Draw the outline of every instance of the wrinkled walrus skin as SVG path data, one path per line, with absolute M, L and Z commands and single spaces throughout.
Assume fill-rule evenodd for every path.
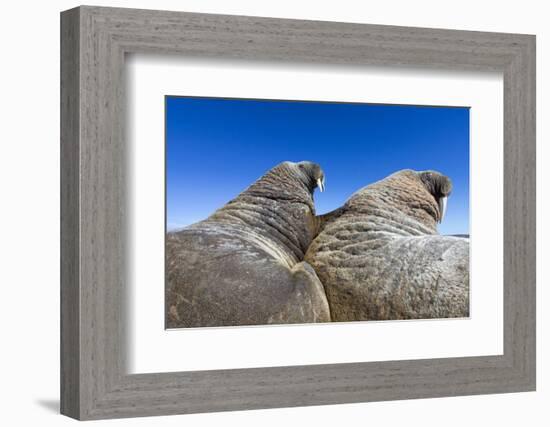
M 437 223 L 442 220 L 446 199 L 451 189 L 451 182 L 447 177 L 432 171 L 421 172 L 403 170 L 358 191 L 340 208 L 320 218 L 321 222 L 321 232 L 311 244 L 305 258 L 314 268 L 325 288 L 333 321 L 416 319 L 465 317 L 469 316 L 469 239 L 437 235 Z
M 310 162 L 284 162 L 272 169 L 238 196 L 204 220 L 181 230 L 167 234 L 167 303 L 166 326 L 170 328 L 320 322 L 330 321 L 328 304 L 323 287 L 311 266 L 303 261 L 304 255 L 316 232 L 317 226 L 312 194 L 317 185 L 324 185 L 324 176 L 319 166 Z

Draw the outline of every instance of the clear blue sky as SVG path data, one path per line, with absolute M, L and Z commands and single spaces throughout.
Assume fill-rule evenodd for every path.
M 342 205 L 355 191 L 400 169 L 437 170 L 452 178 L 454 189 L 449 200 L 446 218 L 439 228 L 441 234 L 469 233 L 469 109 L 465 108 L 310 102 L 173 97 L 166 97 L 166 150 L 167 230 L 180 228 L 203 219 L 238 194 L 273 166 L 285 160 L 295 161 L 308 160 L 319 163 L 326 174 L 326 189 L 324 193 L 315 192 L 315 203 L 318 214 L 326 213 Z

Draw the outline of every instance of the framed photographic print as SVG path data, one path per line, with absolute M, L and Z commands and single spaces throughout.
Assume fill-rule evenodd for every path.
M 82 6 L 61 14 L 61 160 L 62 166 L 61 413 L 81 420 L 535 390 L 535 36 Z
M 166 96 L 166 158 L 166 320 L 168 328 L 354 321 L 469 317 L 469 108 L 249 99 L 198 98 Z M 334 176 L 334 191 L 313 197 L 316 188 L 322 193 L 328 176 Z M 447 202 L 452 190 L 454 202 L 445 219 Z M 453 181 L 437 170 L 452 171 Z M 285 160 L 314 157 L 315 162 Z M 436 170 L 416 171 L 410 168 L 429 167 Z M 441 155 L 442 145 L 449 151 Z M 194 218 L 206 218 L 192 223 Z

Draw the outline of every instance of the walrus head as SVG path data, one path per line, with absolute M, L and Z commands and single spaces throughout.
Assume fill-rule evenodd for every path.
M 451 180 L 443 174 L 432 170 L 420 171 L 405 169 L 396 172 L 381 180 L 364 187 L 352 195 L 345 205 L 320 218 L 322 225 L 342 215 L 353 215 L 363 217 L 367 216 L 383 223 L 390 222 L 407 223 L 408 227 L 412 227 L 408 220 L 413 220 L 421 224 L 421 232 L 437 233 L 437 223 L 441 223 L 444 216 L 448 197 L 452 188 Z
M 447 201 L 452 189 L 452 182 L 447 176 L 435 171 L 423 171 L 418 173 L 420 179 L 428 191 L 434 198 L 438 206 L 439 210 L 438 222 L 441 223 L 445 215 L 447 205 Z
M 315 163 L 308 161 L 302 161 L 295 164 L 302 175 L 301 177 L 302 181 L 312 194 L 314 190 L 317 186 L 322 193 L 325 187 L 325 176 L 323 171 L 319 165 Z

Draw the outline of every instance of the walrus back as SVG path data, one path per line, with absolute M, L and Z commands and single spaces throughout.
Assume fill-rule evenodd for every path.
M 199 224 L 176 233 L 169 233 L 167 237 L 167 314 L 166 323 L 168 328 L 243 325 L 278 323 L 298 323 L 330 320 L 324 289 L 311 269 L 313 275 L 304 281 L 297 263 L 288 253 L 276 243 L 265 237 L 232 225 Z
M 319 278 L 324 285 L 333 321 L 414 319 L 468 317 L 469 313 L 469 243 L 468 239 L 447 236 L 431 235 L 430 236 L 400 237 L 395 238 L 385 237 L 369 240 L 347 238 L 348 244 L 342 242 L 334 246 L 316 241 L 305 259 L 315 268 Z

